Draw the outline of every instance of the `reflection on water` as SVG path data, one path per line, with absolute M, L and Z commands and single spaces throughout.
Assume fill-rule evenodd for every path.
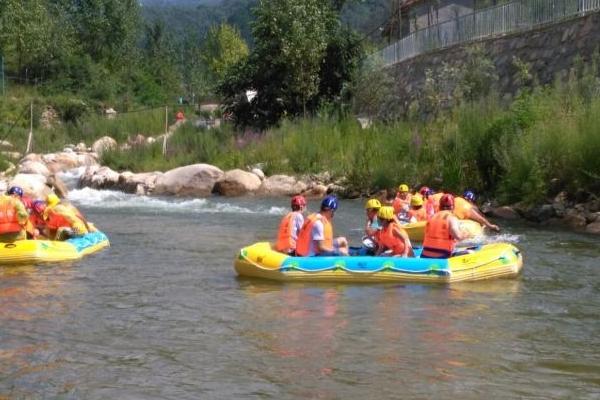
M 600 399 L 600 327 L 597 313 L 600 305 L 600 276 L 597 263 L 600 250 L 597 238 L 565 232 L 550 232 L 519 225 L 504 227 L 503 240 L 513 239 L 525 254 L 524 275 L 518 279 L 455 284 L 450 286 L 413 284 L 355 285 L 294 283 L 286 284 L 236 278 L 231 264 L 240 245 L 272 238 L 286 200 L 210 199 L 199 202 L 163 199 L 157 202 L 97 193 L 98 203 L 84 203 L 84 212 L 108 233 L 113 247 L 74 264 L 0 269 L 0 398 L 177 399 L 297 398 L 344 399 L 387 398 L 418 399 L 461 397 L 465 399 L 497 398 Z M 343 202 L 334 222 L 336 231 L 358 241 L 363 212 L 360 202 Z M 108 211 L 107 201 L 117 207 Z

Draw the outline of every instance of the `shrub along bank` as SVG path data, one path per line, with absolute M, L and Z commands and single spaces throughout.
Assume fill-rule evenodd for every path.
M 424 184 L 458 193 L 468 186 L 506 203 L 523 202 L 530 204 L 538 203 L 562 190 L 573 192 L 581 189 L 598 194 L 600 186 L 600 98 L 583 93 L 580 86 L 569 83 L 522 93 L 508 105 L 501 103 L 493 94 L 476 102 L 466 103 L 430 122 L 400 122 L 377 124 L 363 130 L 352 117 L 342 119 L 325 117 L 283 122 L 279 127 L 262 134 L 235 135 L 229 128 L 201 131 L 188 124 L 177 131 L 168 144 L 168 156 L 163 158 L 159 143 L 125 152 L 116 151 L 105 153 L 103 163 L 116 170 L 130 169 L 137 172 L 168 169 L 176 166 L 201 162 L 209 163 L 224 169 L 241 168 L 260 163 L 268 175 L 279 173 L 306 174 L 327 171 L 336 178 L 345 178 L 345 186 L 355 192 L 368 193 L 407 182 L 414 186 Z

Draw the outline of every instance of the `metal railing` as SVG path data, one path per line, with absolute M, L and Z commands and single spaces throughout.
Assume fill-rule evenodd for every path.
M 515 1 L 476 12 L 418 30 L 373 55 L 387 66 L 401 62 L 429 51 L 441 49 L 455 45 L 511 33 L 533 29 L 538 26 L 600 10 L 600 0 L 515 0 Z

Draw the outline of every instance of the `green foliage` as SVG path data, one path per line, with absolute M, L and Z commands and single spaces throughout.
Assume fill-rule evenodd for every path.
M 221 23 L 210 28 L 204 41 L 202 51 L 202 58 L 209 71 L 209 77 L 215 81 L 219 81 L 223 79 L 229 69 L 234 65 L 244 60 L 248 55 L 249 51 L 247 45 L 241 37 L 238 29 L 227 24 Z

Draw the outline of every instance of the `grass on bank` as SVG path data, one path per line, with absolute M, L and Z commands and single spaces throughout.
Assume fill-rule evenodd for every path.
M 343 120 L 324 118 L 282 122 L 280 127 L 261 134 L 235 135 L 230 128 L 205 131 L 188 125 L 177 131 L 168 144 L 169 151 L 166 158 L 161 155 L 161 144 L 125 152 L 107 152 L 102 161 L 113 169 L 139 171 L 162 170 L 193 163 L 206 162 L 224 169 L 239 168 L 261 163 L 268 175 L 279 173 L 303 174 L 329 171 L 333 176 L 346 178 L 347 184 L 363 192 L 392 187 L 404 181 L 414 186 L 422 184 L 457 192 L 469 187 L 496 197 L 505 202 L 523 201 L 534 203 L 559 190 L 584 189 L 598 194 L 600 186 L 600 99 L 583 96 L 570 84 L 536 90 L 520 95 L 507 107 L 491 96 L 477 102 L 465 104 L 431 122 L 399 122 L 375 125 L 362 130 L 352 117 Z

